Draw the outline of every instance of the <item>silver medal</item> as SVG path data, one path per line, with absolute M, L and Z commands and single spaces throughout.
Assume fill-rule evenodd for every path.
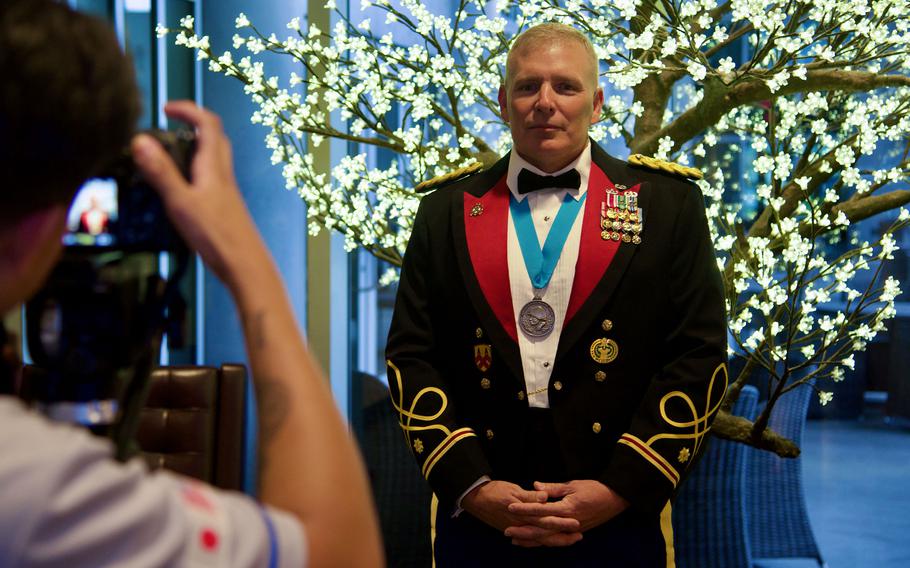
M 555 313 L 551 306 L 538 297 L 536 297 L 522 307 L 519 316 L 519 324 L 523 332 L 531 337 L 538 338 L 542 338 L 546 337 L 553 331 L 555 324 Z

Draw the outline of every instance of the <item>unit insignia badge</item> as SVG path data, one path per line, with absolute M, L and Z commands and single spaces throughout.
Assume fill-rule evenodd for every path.
M 591 346 L 590 351 L 591 356 L 594 361 L 601 364 L 609 364 L 617 358 L 619 349 L 618 344 L 612 339 L 601 338 L 594 341 Z
M 492 353 L 490 344 L 479 344 L 474 346 L 474 359 L 476 367 L 482 372 L 486 372 L 491 367 L 492 361 Z

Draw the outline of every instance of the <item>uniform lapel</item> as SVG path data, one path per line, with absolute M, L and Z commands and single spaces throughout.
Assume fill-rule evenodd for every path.
M 644 210 L 645 222 L 647 227 L 647 207 L 650 195 L 649 184 L 638 184 L 631 176 L 626 164 L 609 156 L 598 146 L 592 143 L 592 162 L 579 251 L 572 291 L 566 314 L 566 319 L 560 339 L 556 357 L 557 362 L 565 352 L 578 341 L 597 316 L 617 286 L 637 249 L 635 244 L 601 239 L 601 205 L 605 199 L 607 189 L 619 184 L 631 189 L 638 189 L 640 207 Z
M 523 381 L 523 375 L 517 341 L 517 333 L 509 283 L 507 249 L 509 193 L 506 183 L 507 155 L 491 168 L 469 180 L 471 184 L 467 191 L 453 191 L 451 211 L 455 249 L 465 286 L 475 310 L 490 339 L 504 359 L 513 376 Z

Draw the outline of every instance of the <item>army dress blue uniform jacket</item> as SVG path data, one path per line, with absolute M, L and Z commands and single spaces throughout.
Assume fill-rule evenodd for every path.
M 592 162 L 574 284 L 549 383 L 549 404 L 560 445 L 549 459 L 562 460 L 568 479 L 598 479 L 628 500 L 633 510 L 658 516 L 701 449 L 727 384 L 724 294 L 706 222 L 703 198 L 696 185 L 672 174 L 630 165 L 610 156 L 592 142 Z M 505 181 L 508 155 L 487 170 L 442 187 L 422 199 L 404 259 L 386 353 L 391 396 L 408 444 L 438 500 L 440 515 L 454 510 L 456 500 L 481 476 L 507 480 L 522 479 L 517 465 L 528 408 L 510 292 L 506 249 L 509 194 Z M 640 244 L 602 238 L 602 205 L 608 188 L 636 189 L 644 220 Z M 609 339 L 614 347 L 607 364 L 600 350 Z

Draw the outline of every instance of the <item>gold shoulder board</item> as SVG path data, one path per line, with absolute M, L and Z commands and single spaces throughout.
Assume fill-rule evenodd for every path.
M 659 159 L 638 154 L 629 155 L 628 162 L 629 164 L 669 173 L 691 179 L 698 180 L 703 178 L 702 172 L 698 169 Z
M 415 188 L 415 192 L 420 193 L 424 193 L 449 183 L 474 174 L 482 170 L 483 166 L 481 162 L 473 162 L 472 164 L 442 175 L 424 181 L 418 184 Z

